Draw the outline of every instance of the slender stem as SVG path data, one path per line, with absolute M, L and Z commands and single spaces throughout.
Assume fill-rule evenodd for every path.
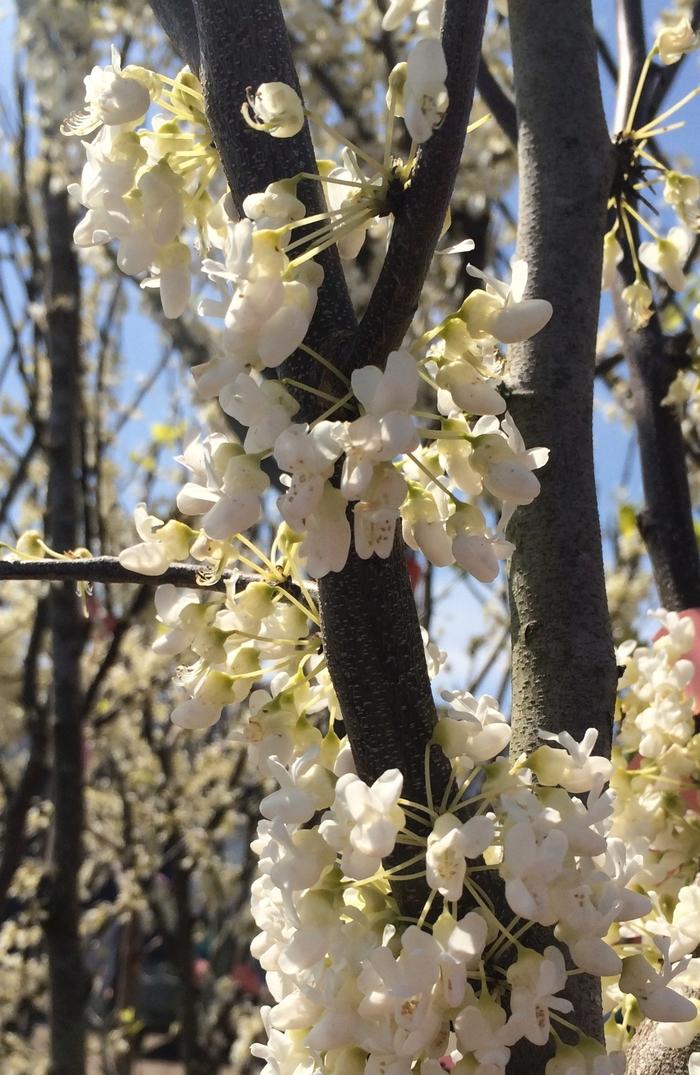
M 443 491 L 454 503 L 459 503 L 458 499 L 415 455 L 412 451 L 405 454 L 413 463 L 429 477 L 430 481 Z
M 336 376 L 346 387 L 350 388 L 350 381 L 331 361 L 306 344 L 302 343 L 299 348 L 306 353 Z

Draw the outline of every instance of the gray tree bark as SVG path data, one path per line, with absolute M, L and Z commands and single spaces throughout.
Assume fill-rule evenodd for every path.
M 553 320 L 539 335 L 512 349 L 507 366 L 508 405 L 528 447 L 542 445 L 551 448 L 551 459 L 541 474 L 542 492 L 533 504 L 517 511 L 509 532 L 516 544 L 510 572 L 513 657 L 513 752 L 535 748 L 539 729 L 571 732 L 578 740 L 591 725 L 599 731 L 598 751 L 609 752 L 617 677 L 606 600 L 592 448 L 592 400 L 606 206 L 612 173 L 612 153 L 606 130 L 599 87 L 592 12 L 588 0 L 566 4 L 558 0 L 511 0 L 509 7 L 518 125 L 519 183 L 518 255 L 529 263 L 528 295 L 547 298 L 554 306 Z M 590 1037 L 603 1037 L 599 981 L 587 975 L 571 977 L 567 994 L 574 1005 L 573 1021 Z M 544 1052 L 524 1042 L 514 1049 L 508 1075 L 543 1070 Z
M 52 587 L 49 610 L 53 672 L 52 697 L 53 706 L 52 737 L 53 748 L 51 853 L 45 893 L 45 932 L 49 970 L 50 1075 L 85 1075 L 85 1009 L 88 987 L 79 932 L 79 873 L 81 865 L 84 816 L 82 759 L 83 753 L 80 657 L 86 631 L 74 584 L 66 580 Z M 61 552 L 79 545 L 78 433 L 80 426 L 80 273 L 72 237 L 75 222 L 65 192 L 52 189 L 50 172 L 42 189 L 48 236 L 49 257 L 46 294 L 51 392 L 51 405 L 48 435 L 49 475 L 47 525 L 49 544 Z
M 589 2 L 565 5 L 556 0 L 543 0 L 534 6 L 526 0 L 511 0 L 510 17 L 517 106 L 520 191 L 518 252 L 529 264 L 528 294 L 549 299 L 555 308 L 551 323 L 531 340 L 512 348 L 507 367 L 508 404 L 528 446 L 544 445 L 551 449 L 551 459 L 541 474 L 542 492 L 533 504 L 517 511 L 510 530 L 517 547 L 511 566 L 514 750 L 530 749 L 537 744 L 537 729 L 567 730 L 579 738 L 589 725 L 599 729 L 599 750 L 609 751 L 616 678 L 606 599 L 592 450 L 592 401 L 605 213 L 612 172 L 612 153 L 605 126 L 597 74 L 595 38 Z

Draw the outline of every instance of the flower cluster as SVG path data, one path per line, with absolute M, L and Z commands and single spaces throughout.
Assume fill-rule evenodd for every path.
M 620 722 L 613 755 L 614 765 L 612 784 L 616 797 L 612 836 L 625 842 L 636 863 L 630 877 L 633 884 L 654 895 L 651 910 L 623 927 L 614 927 L 609 938 L 625 955 L 621 986 L 634 983 L 635 1003 L 622 997 L 613 982 L 608 989 L 608 1004 L 620 1017 L 608 1021 L 611 1041 L 620 1044 L 644 1014 L 664 1022 L 659 1031 L 664 1042 L 673 1048 L 689 1044 L 700 1028 L 698 1005 L 682 997 L 688 1021 L 678 1022 L 679 1003 L 676 993 L 671 998 L 665 990 L 672 960 L 680 987 L 696 987 L 700 961 L 693 956 L 700 941 L 700 889 L 696 868 L 700 853 L 700 800 L 697 776 L 700 762 L 700 735 L 696 732 L 695 665 L 687 656 L 694 646 L 694 618 L 664 611 L 655 613 L 663 628 L 649 647 L 628 642 L 618 648 L 618 663 L 625 668 L 621 683 Z M 642 961 L 644 956 L 656 967 L 652 972 Z
M 132 64 L 122 70 L 117 50 L 112 48 L 112 63 L 104 68 L 96 66 L 85 79 L 85 109 L 70 115 L 60 128 L 65 135 L 87 135 L 98 132 L 92 140 L 83 142 L 86 158 L 80 182 L 68 188 L 88 211 L 75 229 L 74 241 L 83 248 L 117 242 L 117 261 L 121 270 L 130 275 L 148 273 L 141 286 L 159 288 L 164 315 L 170 318 L 179 317 L 190 298 L 192 273 L 190 245 L 181 236 L 186 226 L 193 224 L 205 244 L 211 243 L 223 210 L 208 192 L 215 178 L 221 186 L 220 164 L 213 150 L 198 80 L 185 67 L 174 80 Z M 151 129 L 139 127 L 153 103 L 165 110 L 153 117 Z
M 565 1045 L 558 1035 L 572 1006 L 565 993 L 568 974 L 582 970 L 621 977 L 620 988 L 635 994 L 653 1017 L 687 1019 L 696 1010 L 667 984 L 685 963 L 670 964 L 659 976 L 643 957 L 623 963 L 604 937 L 609 928 L 648 912 L 650 900 L 626 884 L 640 863 L 627 859 L 622 841 L 608 837 L 614 800 L 603 788 L 611 763 L 592 754 L 596 734 L 589 732 L 581 745 L 562 734 L 513 764 L 497 756 L 509 742 L 510 730 L 493 699 L 451 694 L 433 737 L 451 763 L 452 775 L 438 802 L 429 793 L 428 806 L 402 799 L 403 776 L 390 769 L 368 784 L 356 774 L 347 741 L 335 736 L 332 719 L 325 736 L 286 739 L 282 758 L 271 728 L 255 751 L 261 772 L 279 786 L 264 799 L 255 849 L 260 859 L 259 875 L 253 886 L 253 914 L 261 932 L 252 946 L 264 969 L 275 1004 L 264 1013 L 269 1042 L 254 1049 L 272 1071 L 438 1072 L 441 1057 L 449 1056 L 461 1073 L 505 1073 L 512 1046 L 523 1038 L 539 1046 L 554 1038 L 557 1054 L 547 1068 L 548 1075 L 576 1062 L 576 1070 L 611 1075 L 624 1071 L 624 1059 L 582 1037 L 577 1046 Z M 399 912 L 403 887 L 421 885 L 426 900 L 422 911 L 414 919 Z M 540 953 L 527 946 L 527 931 L 536 923 L 553 928 L 556 941 Z M 505 917 L 495 912 L 494 895 L 503 890 L 509 912 Z

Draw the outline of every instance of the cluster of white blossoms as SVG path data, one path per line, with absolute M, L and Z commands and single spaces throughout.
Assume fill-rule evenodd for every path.
M 276 502 L 286 527 L 297 537 L 299 558 L 309 574 L 317 578 L 344 567 L 351 545 L 350 504 L 356 551 L 361 558 L 389 556 L 400 519 L 406 542 L 438 566 L 456 563 L 482 581 L 492 581 L 512 547 L 503 536 L 513 509 L 536 498 L 540 486 L 534 472 L 547 461 L 546 448 L 526 449 L 498 389 L 503 359 L 498 346 L 528 339 L 546 325 L 553 311 L 545 299 L 524 299 L 527 264 L 514 258 L 512 282 L 506 283 L 470 267 L 485 285 L 473 291 L 459 310 L 404 349 L 390 353 L 384 368 L 367 365 L 347 377 L 329 360 L 305 343 L 324 272 L 314 257 L 336 243 L 343 258 L 357 257 L 371 222 L 388 211 L 389 188 L 410 181 L 411 167 L 389 157 L 367 178 L 355 150 L 345 148 L 341 166 L 323 165 L 320 176 L 292 176 L 244 199 L 244 217 L 237 221 L 228 195 L 213 204 L 206 187 L 216 170 L 196 80 L 184 71 L 173 81 L 130 67 L 121 72 L 116 55 L 110 68 L 94 70 L 86 81 L 88 109 L 65 122 L 71 134 L 102 129 L 88 149 L 79 194 L 88 211 L 76 230 L 77 243 L 118 242 L 118 263 L 127 271 L 151 270 L 145 285 L 158 284 L 165 312 L 174 317 L 182 311 L 190 290 L 190 252 L 179 236 L 186 223 L 195 224 L 206 247 L 223 258 L 206 257 L 200 267 L 217 292 L 200 303 L 200 314 L 223 319 L 218 356 L 193 370 L 200 398 L 217 398 L 223 410 L 247 430 L 243 443 L 219 434 L 195 438 L 180 458 L 190 477 L 177 499 L 182 514 L 199 517 L 204 542 L 228 543 L 259 521 L 270 482 L 261 464 L 272 455 L 287 490 Z M 137 525 L 142 542 L 122 553 L 123 564 L 154 575 L 194 552 L 182 523 L 163 526 L 139 507 Z M 304 123 L 304 108 L 291 86 L 263 83 L 242 106 L 247 124 L 277 137 L 293 137 Z M 323 369 L 325 389 L 289 378 L 268 379 L 298 349 Z M 309 217 L 297 193 L 298 183 L 311 177 L 323 184 L 330 210 Z M 305 392 L 329 404 L 312 424 L 294 421 Z M 485 492 L 503 504 L 495 531 L 470 499 Z M 133 130 L 155 96 L 176 118 L 155 117 L 152 130 Z
M 264 800 L 255 848 L 261 863 L 253 889 L 253 911 L 260 933 L 253 945 L 276 1003 L 264 1013 L 269 1042 L 253 1049 L 266 1062 L 265 1073 L 336 1072 L 437 1075 L 446 1056 L 463 1075 L 503 1075 L 513 1046 L 522 1039 L 541 1046 L 553 1039 L 556 1053 L 546 1066 L 546 1074 L 616 1075 L 624 1070 L 624 1056 L 583 1037 L 571 1044 L 567 976 L 584 971 L 612 976 L 652 1018 L 680 1021 L 694 1018 L 696 1009 L 669 984 L 688 962 L 668 952 L 661 974 L 640 955 L 623 960 L 604 937 L 611 928 L 650 911 L 650 900 L 627 884 L 641 865 L 611 833 L 613 796 L 602 790 L 612 765 L 592 752 L 596 736 L 589 731 L 580 745 L 566 735 L 553 736 L 530 757 L 511 762 L 498 757 L 510 739 L 510 729 L 493 699 L 449 694 L 433 738 L 451 762 L 451 779 L 442 793 L 424 805 L 402 799 L 403 779 L 398 769 L 380 773 L 370 786 L 356 775 L 347 740 L 338 740 L 332 723 L 323 737 L 286 698 L 286 726 L 283 731 L 277 707 L 268 729 L 266 715 L 258 714 L 256 757 L 262 775 L 273 779 L 277 787 Z M 399 910 L 404 885 L 420 886 L 426 902 L 414 919 Z M 535 923 L 552 928 L 555 942 L 540 952 L 527 946 L 527 932 Z
M 190 297 L 192 277 L 192 252 L 182 233 L 187 226 L 197 229 L 200 247 L 214 245 L 222 227 L 222 208 L 208 192 L 212 184 L 222 186 L 220 162 L 212 147 L 199 81 L 184 68 L 174 80 L 132 64 L 122 70 L 117 49 L 112 49 L 112 63 L 104 68 L 97 65 L 85 79 L 85 108 L 69 116 L 60 128 L 65 135 L 97 135 L 84 143 L 86 159 L 80 182 L 68 188 L 87 210 L 74 233 L 77 246 L 88 247 L 116 242 L 118 267 L 129 275 L 147 274 L 141 286 L 159 288 L 164 315 L 173 319 L 183 313 Z M 153 116 L 151 128 L 140 127 L 153 103 L 164 110 Z
M 669 1047 L 687 1046 L 700 1031 L 700 1003 L 686 999 L 688 1022 L 678 1022 L 675 999 L 669 1011 L 661 1004 L 655 987 L 667 974 L 673 960 L 678 971 L 677 986 L 693 993 L 700 982 L 700 959 L 694 956 L 700 943 L 700 781 L 700 735 L 696 729 L 697 691 L 694 617 L 657 611 L 663 630 L 649 647 L 625 642 L 618 650 L 618 663 L 625 668 L 620 684 L 620 722 L 613 755 L 614 768 L 611 783 L 616 797 L 612 831 L 614 838 L 622 839 L 637 863 L 630 877 L 634 885 L 653 895 L 650 911 L 622 927 L 614 926 L 608 938 L 626 956 L 622 985 L 635 982 L 635 999 L 621 997 L 616 982 L 610 982 L 606 997 L 610 1008 L 618 1016 L 607 1021 L 610 1040 L 619 1047 L 645 1014 L 663 1022 L 658 1034 Z M 652 974 L 649 970 L 649 962 L 656 965 Z
M 675 763 L 683 796 L 691 792 L 698 759 L 686 761 L 679 745 L 698 747 L 682 690 L 689 680 L 689 662 L 678 658 L 692 637 L 685 620 L 664 616 L 671 633 L 648 650 L 624 647 L 619 658 L 627 664 L 625 713 L 614 764 L 594 754 L 596 733 L 589 729 L 580 744 L 567 734 L 542 734 L 543 744 L 528 757 L 505 759 L 511 731 L 493 698 L 446 691 L 432 742 L 451 767 L 447 785 L 433 790 L 427 774 L 427 803 L 404 799 L 402 773 L 388 769 L 368 785 L 357 775 L 348 739 L 336 734 L 340 710 L 322 657 L 316 607 L 308 589 L 236 578 L 223 594 L 159 587 L 156 604 L 163 631 L 154 648 L 163 656 L 188 654 L 194 662 L 178 672 L 193 698 L 175 709 L 173 720 L 183 728 L 207 728 L 225 705 L 249 699 L 235 737 L 248 745 L 250 759 L 268 785 L 254 849 L 261 863 L 253 889 L 253 913 L 260 932 L 253 946 L 276 1004 L 264 1014 L 269 1041 L 253 1050 L 267 1062 L 267 1075 L 310 1071 L 439 1075 L 439 1062 L 447 1056 L 463 1075 L 501 1075 L 518 1040 L 557 1046 L 545 1075 L 618 1075 L 625 1070 L 621 1051 L 642 1015 L 658 1021 L 669 1045 L 686 1044 L 698 1030 L 697 1006 L 677 991 L 697 978 L 698 892 L 692 864 L 697 858 L 697 800 L 678 809 L 678 797 L 663 790 Z M 567 977 L 582 972 L 605 976 L 610 1055 L 595 1041 L 572 1038 Z M 542 953 L 528 946 L 528 932 L 535 924 L 552 930 L 552 942 Z M 425 902 L 410 918 L 402 908 L 407 885 Z M 626 773 L 627 759 L 640 755 L 643 762 Z M 611 778 L 617 794 L 603 788 Z

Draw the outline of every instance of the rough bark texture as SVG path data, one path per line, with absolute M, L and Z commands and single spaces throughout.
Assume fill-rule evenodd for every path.
M 691 1054 L 700 1049 L 700 1035 L 696 1036 L 689 1046 L 673 1049 L 663 1045 L 658 1039 L 655 1022 L 645 1019 L 637 1030 L 626 1055 L 627 1059 L 626 1075 L 688 1075 L 688 1061 Z
M 551 459 L 541 474 L 542 492 L 532 505 L 517 510 L 511 531 L 517 546 L 511 569 L 514 684 L 513 714 L 515 751 L 534 746 L 538 728 L 566 729 L 579 737 L 590 725 L 600 729 L 599 750 L 609 750 L 616 675 L 606 604 L 592 451 L 592 398 L 605 210 L 611 171 L 611 154 L 600 100 L 592 19 L 589 4 L 562 5 L 556 0 L 544 0 L 534 8 L 524 0 L 513 0 L 511 7 L 512 41 L 519 124 L 520 202 L 518 253 L 530 264 L 528 294 L 548 298 L 555 308 L 551 323 L 533 339 L 512 349 L 507 368 L 508 404 L 528 446 L 545 445 L 551 449 Z
M 50 599 L 53 673 L 53 752 L 51 860 L 47 879 L 45 932 L 49 963 L 50 1027 L 50 1075 L 85 1075 L 85 1009 L 87 982 L 80 944 L 78 878 L 82 859 L 83 803 L 80 657 L 84 636 L 84 625 L 74 584 L 68 581 L 53 586 Z M 80 397 L 80 277 L 72 236 L 75 222 L 69 209 L 66 192 L 52 190 L 50 176 L 43 187 L 48 234 L 49 256 L 47 292 L 48 346 L 51 376 L 51 409 L 48 433 L 49 478 L 47 524 L 49 543 L 60 552 L 78 545 L 79 492 L 76 477 L 77 470 Z
M 517 511 L 510 532 L 517 546 L 510 573 L 513 651 L 513 752 L 535 747 L 538 729 L 567 730 L 579 739 L 587 727 L 597 727 L 601 752 L 609 751 L 615 694 L 616 672 L 606 602 L 592 450 L 592 399 L 605 212 L 612 162 L 599 89 L 593 24 L 590 3 L 562 4 L 561 0 L 512 0 L 509 6 L 518 122 L 520 196 L 518 252 L 530 265 L 528 294 L 550 299 L 555 313 L 548 327 L 533 339 L 512 349 L 508 365 L 509 407 L 528 446 L 544 445 L 551 449 L 551 459 L 541 476 L 542 492 L 533 504 Z M 573 1020 L 593 1037 L 601 1038 L 602 1026 L 599 984 L 583 974 L 572 981 Z M 540 1071 L 543 1066 L 543 1052 L 524 1043 L 514 1050 L 509 1073 Z

